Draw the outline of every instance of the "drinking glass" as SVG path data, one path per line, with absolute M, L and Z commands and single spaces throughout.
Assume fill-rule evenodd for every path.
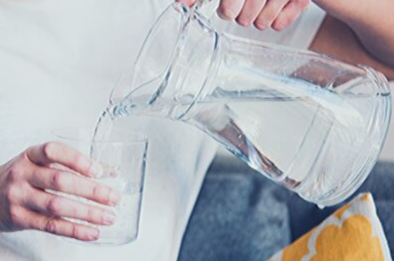
M 71 239 L 74 242 L 85 244 L 108 245 L 120 245 L 128 243 L 137 239 L 139 230 L 139 223 L 147 154 L 148 142 L 147 138 L 141 134 L 132 134 L 113 131 L 108 140 L 98 141 L 93 142 L 94 147 L 99 153 L 94 153 L 96 156 L 95 160 L 101 163 L 104 169 L 104 174 L 99 178 L 94 178 L 95 181 L 108 186 L 120 193 L 121 197 L 120 203 L 116 206 L 105 206 L 84 198 L 62 193 L 63 196 L 88 204 L 112 210 L 116 213 L 116 220 L 114 224 L 110 226 L 98 226 L 84 221 L 72 219 L 67 219 L 73 222 L 96 227 L 100 230 L 100 236 L 97 241 L 87 242 L 81 242 Z M 89 156 L 92 148 L 92 140 L 93 130 L 86 128 L 79 128 L 75 129 L 63 129 L 54 131 L 57 140 Z

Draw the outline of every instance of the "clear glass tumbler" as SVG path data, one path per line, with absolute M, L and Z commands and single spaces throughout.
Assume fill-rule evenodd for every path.
M 101 163 L 105 170 L 102 177 L 95 179 L 98 182 L 109 186 L 117 191 L 121 194 L 121 201 L 117 206 L 113 207 L 105 206 L 83 198 L 66 194 L 61 195 L 89 204 L 99 206 L 102 208 L 112 209 L 116 214 L 116 220 L 114 225 L 108 226 L 97 226 L 84 221 L 72 219 L 70 220 L 77 223 L 98 227 L 100 231 L 100 235 L 99 240 L 81 244 L 112 245 L 120 245 L 128 243 L 137 239 L 139 230 L 139 223 L 146 162 L 148 143 L 147 138 L 143 135 L 117 132 L 113 132 L 109 140 L 95 142 L 95 149 L 101 150 L 96 160 Z M 78 129 L 66 129 L 53 131 L 57 140 L 87 155 L 89 154 L 92 144 L 92 138 L 93 130 L 86 128 Z M 75 243 L 80 241 L 72 240 Z

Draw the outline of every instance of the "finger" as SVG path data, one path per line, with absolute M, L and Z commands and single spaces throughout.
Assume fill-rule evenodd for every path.
M 193 6 L 197 0 L 176 0 L 176 2 L 179 2 L 184 4 L 190 7 L 191 6 Z
M 109 187 L 94 181 L 95 180 L 88 179 L 69 172 L 42 167 L 37 167 L 27 178 L 28 181 L 32 186 L 43 189 L 48 189 L 61 192 L 81 197 L 98 202 L 99 203 L 107 205 L 115 205 L 119 203 L 120 199 L 119 193 Z
M 223 19 L 228 20 L 232 20 L 236 18 L 240 13 L 245 1 L 246 0 L 221 0 L 217 12 L 219 16 Z
M 246 0 L 241 12 L 237 17 L 237 21 L 240 25 L 245 26 L 249 26 L 253 24 L 253 23 L 256 19 L 265 5 L 266 4 L 266 0 Z
M 294 22 L 305 9 L 309 3 L 309 0 L 303 1 L 305 0 L 300 0 L 302 1 L 294 1 L 290 2 L 285 6 L 283 10 L 278 16 L 272 25 L 272 28 L 278 31 L 285 29 L 287 27 Z
M 270 27 L 274 21 L 288 2 L 290 1 L 288 0 L 271 0 L 266 3 L 266 4 L 258 16 L 254 23 L 255 27 L 261 30 L 263 30 Z
M 44 144 L 31 147 L 27 150 L 27 156 L 29 160 L 38 165 L 42 166 L 46 166 L 54 163 L 58 163 L 67 167 L 83 175 L 90 177 L 98 177 L 102 176 L 104 171 L 101 165 L 97 162 L 91 159 L 85 155 L 59 142 L 49 142 Z
M 65 220 L 61 218 L 57 217 L 46 216 L 26 209 L 24 214 L 26 217 L 24 223 L 24 227 L 28 229 L 32 229 L 44 231 L 53 234 L 77 239 L 83 241 L 96 241 L 99 237 L 99 230 L 96 228 L 84 225 L 73 223 Z
M 64 217 L 77 219 L 87 221 L 99 225 L 110 225 L 114 224 L 116 217 L 113 211 L 104 209 L 68 199 L 67 198 L 51 194 L 39 190 L 33 189 L 30 194 L 32 196 L 23 204 L 28 208 L 40 213 L 50 216 Z

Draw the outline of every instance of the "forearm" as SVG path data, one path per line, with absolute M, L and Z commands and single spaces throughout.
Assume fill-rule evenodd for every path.
M 344 22 L 353 29 L 357 36 L 368 52 L 372 54 L 375 58 L 394 68 L 394 1 L 390 0 L 381 0 L 377 2 L 368 0 L 349 0 L 343 1 L 321 0 L 314 0 L 314 2 L 320 6 L 330 14 Z

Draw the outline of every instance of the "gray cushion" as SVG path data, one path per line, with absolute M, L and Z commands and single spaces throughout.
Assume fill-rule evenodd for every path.
M 178 261 L 236 261 L 265 260 L 273 254 L 301 236 L 317 225 L 340 206 L 332 207 L 321 210 L 314 205 L 301 199 L 296 195 L 255 172 L 239 160 L 229 156 L 222 156 L 215 159 L 207 175 L 198 200 L 190 220 L 183 242 Z M 370 191 L 374 196 L 380 218 L 390 246 L 394 246 L 394 219 L 391 215 L 394 205 L 394 163 L 380 162 L 376 166 L 370 176 L 357 193 L 364 191 Z
M 265 260 L 273 253 L 290 243 L 289 215 L 286 203 L 281 197 L 280 188 L 271 182 L 262 182 L 260 177 L 238 162 L 232 159 L 224 166 L 219 160 L 214 163 L 207 176 L 187 229 L 179 259 L 183 261 L 197 261 L 201 260 L 208 261 L 224 260 L 228 261 L 253 260 Z

